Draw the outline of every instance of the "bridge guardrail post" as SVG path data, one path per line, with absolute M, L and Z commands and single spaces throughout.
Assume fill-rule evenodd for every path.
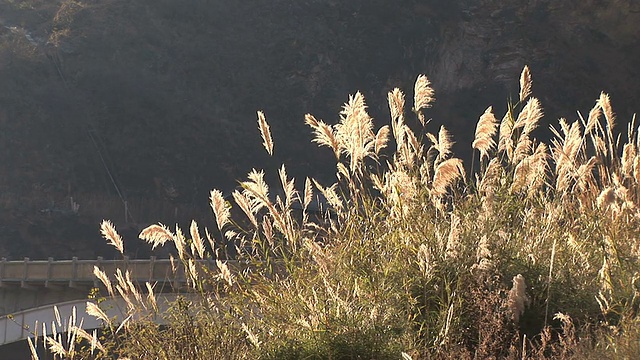
M 52 271 L 53 261 L 54 261 L 53 257 L 48 257 L 47 271 L 46 276 L 45 283 L 45 287 L 48 288 L 51 286 L 50 282 L 52 278 Z
M 28 284 L 29 271 L 28 271 L 30 259 L 29 257 L 24 257 L 23 268 L 23 277 L 21 281 L 20 280 L 21 286 L 21 288 L 28 289 L 32 290 L 34 288 L 32 286 Z
M 73 256 L 72 261 L 71 278 L 69 282 L 69 287 L 73 288 L 77 287 L 77 281 L 76 283 L 77 277 L 78 261 L 78 257 Z
M 7 261 L 6 257 L 2 257 L 0 261 L 0 287 L 4 287 L 3 280 L 5 276 L 5 264 Z

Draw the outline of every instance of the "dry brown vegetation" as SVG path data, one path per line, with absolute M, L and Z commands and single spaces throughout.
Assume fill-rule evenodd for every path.
M 499 121 L 489 107 L 480 117 L 472 147 L 477 150 L 478 169 L 465 167 L 452 153 L 453 136 L 443 127 L 433 134 L 423 112 L 433 104 L 434 94 L 427 77 L 420 75 L 416 83 L 412 118 L 399 88 L 388 93 L 391 125 L 375 130 L 362 93 L 352 95 L 342 109 L 338 124 L 331 125 L 308 114 L 305 122 L 311 127 L 317 144 L 331 149 L 336 159 L 337 182 L 327 186 L 308 178 L 298 188 L 283 164 L 279 171 L 280 189 L 270 188 L 264 180 L 264 171 L 253 170 L 233 196 L 233 204 L 215 189 L 209 197 L 218 228 L 202 232 L 194 221 L 188 232 L 153 224 L 139 235 L 153 247 L 172 244 L 189 277 L 192 291 L 202 295 L 201 303 L 178 301 L 165 316 L 168 326 L 157 326 L 150 320 L 156 312 L 152 283 L 142 287 L 130 282 L 127 272 L 111 275 L 95 269 L 109 296 L 123 296 L 133 317 L 121 325 L 106 317 L 92 301 L 87 309 L 105 323 L 103 338 L 85 335 L 74 328 L 74 338 L 87 340 L 65 342 L 63 336 L 49 335 L 46 341 L 52 352 L 67 358 L 196 359 L 359 359 L 498 358 L 523 359 L 560 358 L 626 358 L 638 352 L 638 296 L 640 196 L 640 133 L 632 119 L 626 135 L 615 134 L 616 118 L 607 95 L 601 93 L 589 114 L 572 121 L 561 119 L 553 129 L 555 136 L 547 145 L 532 136 L 544 112 L 538 99 L 531 96 L 532 80 L 528 68 L 522 72 L 519 99 Z M 267 152 L 274 151 L 270 130 L 263 113 L 258 112 L 258 123 Z M 101 230 L 108 241 L 123 253 L 122 239 L 107 221 Z M 309 206 L 319 198 L 327 199 L 322 219 L 312 217 Z M 196 260 L 216 256 L 216 271 L 199 267 Z M 226 261 L 230 248 L 240 263 Z M 237 209 L 247 220 L 241 221 L 232 215 Z

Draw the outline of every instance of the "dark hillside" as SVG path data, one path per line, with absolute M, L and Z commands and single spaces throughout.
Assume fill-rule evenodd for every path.
M 410 89 L 418 73 L 427 74 L 433 82 L 438 101 L 430 113 L 434 128 L 444 123 L 456 137 L 464 158 L 478 117 L 489 104 L 502 113 L 524 64 L 529 64 L 534 74 L 534 91 L 547 109 L 544 127 L 561 116 L 574 119 L 576 109 L 587 112 L 602 89 L 610 94 L 620 119 L 626 123 L 640 103 L 640 7 L 634 0 L 540 1 L 455 0 L 254 1 L 152 0 L 24 1 L 0 0 L 0 256 L 33 258 L 112 255 L 99 237 L 98 224 L 103 217 L 113 219 L 128 239 L 133 241 L 139 228 L 151 222 L 184 222 L 193 217 L 209 224 L 208 191 L 213 188 L 228 190 L 253 167 L 273 169 L 283 162 L 295 176 L 311 175 L 331 182 L 330 153 L 310 144 L 311 134 L 302 121 L 307 111 L 332 124 L 348 95 L 360 89 L 367 98 L 372 114 L 380 124 L 387 121 L 386 93 L 394 87 Z M 269 158 L 261 147 L 256 122 L 256 110 L 264 110 L 277 143 L 274 158 Z M 148 256 L 149 249 L 131 246 L 131 256 Z M 129 215 L 125 220 L 125 199 Z

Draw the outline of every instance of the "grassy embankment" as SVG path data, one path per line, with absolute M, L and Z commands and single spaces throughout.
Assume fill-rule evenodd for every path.
M 412 115 L 399 88 L 388 94 L 391 124 L 375 131 L 362 94 L 354 94 L 344 106 L 337 125 L 329 125 L 307 114 L 306 121 L 315 134 L 315 142 L 332 150 L 336 160 L 337 182 L 327 187 L 307 178 L 299 187 L 280 168 L 281 188 L 269 190 L 261 171 L 253 171 L 234 194 L 232 205 L 215 189 L 210 198 L 218 229 L 201 232 L 194 221 L 188 232 L 155 224 L 141 232 L 141 238 L 158 247 L 169 242 L 178 249 L 176 262 L 185 267 L 193 291 L 203 294 L 201 303 L 178 302 L 166 316 L 170 325 L 161 327 L 150 321 L 156 310 L 152 299 L 141 292 L 153 293 L 152 286 L 138 288 L 119 273 L 113 288 L 107 274 L 95 270 L 110 295 L 124 295 L 135 318 L 121 326 L 95 306 L 88 308 L 105 322 L 104 334 L 91 348 L 91 335 L 77 333 L 88 340 L 69 342 L 51 335 L 47 342 L 57 354 L 70 358 L 93 357 L 182 359 L 283 359 L 568 358 L 627 358 L 640 352 L 637 329 L 640 177 L 640 135 L 632 120 L 622 138 L 615 133 L 616 120 L 607 95 L 601 94 L 591 112 L 575 121 L 560 120 L 549 144 L 531 138 L 543 114 L 540 102 L 531 95 L 531 78 L 527 68 L 522 72 L 520 95 L 500 121 L 489 108 L 478 120 L 474 144 L 476 166 L 467 167 L 451 153 L 452 137 L 445 128 L 430 129 L 423 112 L 433 104 L 434 93 L 424 75 L 416 79 Z M 242 271 L 221 259 L 214 274 L 198 267 L 194 261 L 216 253 L 223 260 L 224 246 L 241 248 L 239 259 L 249 265 Z M 320 193 L 330 207 L 322 220 L 314 219 L 307 208 Z M 122 240 L 110 223 L 102 223 L 104 237 L 122 252 Z M 261 112 L 257 119 L 267 152 L 274 152 L 269 128 Z M 230 213 L 244 214 L 242 222 Z M 301 203 L 301 214 L 293 209 Z

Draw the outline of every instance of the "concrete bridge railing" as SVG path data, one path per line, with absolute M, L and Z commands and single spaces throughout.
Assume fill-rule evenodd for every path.
M 31 260 L 27 258 L 21 261 L 8 261 L 4 257 L 0 261 L 0 287 L 13 287 L 18 286 L 23 288 L 44 287 L 72 287 L 100 286 L 99 282 L 93 274 L 94 266 L 98 267 L 111 277 L 119 267 L 123 272 L 129 269 L 132 281 L 142 283 L 146 282 L 159 283 L 171 282 L 175 285 L 180 286 L 187 282 L 182 264 L 177 260 L 172 263 L 170 259 L 158 259 L 154 258 L 130 260 L 126 257 L 122 260 L 105 260 L 101 258 L 94 260 L 80 260 L 76 258 L 69 260 Z M 214 269 L 216 265 L 214 260 L 199 260 L 198 263 Z
M 152 257 L 148 259 L 141 259 L 105 260 L 100 258 L 93 260 L 80 260 L 76 258 L 69 260 L 31 260 L 27 258 L 21 261 L 9 261 L 5 259 L 0 259 L 0 315 L 11 314 L 50 304 L 61 303 L 77 299 L 86 299 L 90 289 L 94 287 L 103 289 L 103 285 L 93 274 L 94 266 L 98 267 L 108 275 L 111 281 L 115 282 L 115 274 L 117 269 L 128 270 L 132 281 L 140 286 L 141 290 L 146 292 L 144 283 L 149 282 L 153 285 L 155 293 L 161 293 L 182 292 L 188 288 L 187 279 L 184 267 L 180 261 L 173 262 L 169 259 L 158 259 Z M 213 273 L 217 272 L 215 260 L 197 260 L 199 270 L 209 269 Z M 241 269 L 247 267 L 231 260 L 228 265 L 234 269 Z

